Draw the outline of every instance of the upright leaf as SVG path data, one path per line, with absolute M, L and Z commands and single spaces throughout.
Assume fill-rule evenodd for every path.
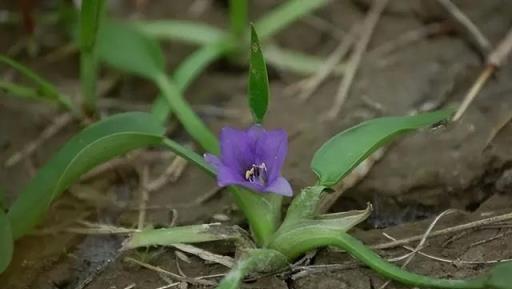
M 255 30 L 253 26 L 251 26 L 251 37 L 250 60 L 249 83 L 249 90 L 248 94 L 250 107 L 252 111 L 255 122 L 261 123 L 267 110 L 269 94 L 269 84 L 266 66 L 260 44 Z
M 104 21 L 98 36 L 98 56 L 100 60 L 117 69 L 132 73 L 150 79 L 154 79 L 158 76 L 164 73 L 164 57 L 158 43 L 127 23 L 120 23 L 112 21 Z
M 85 129 L 73 138 L 42 167 L 13 204 L 8 213 L 14 238 L 17 239 L 30 231 L 40 220 L 49 207 L 51 202 L 83 174 L 98 165 L 114 157 L 125 153 L 131 150 L 161 143 L 165 130 L 150 114 L 136 112 L 116 115 L 99 122 Z
M 97 70 L 96 40 L 102 18 L 105 5 L 105 0 L 88 0 L 86 1 L 82 1 L 80 15 L 80 48 L 81 52 L 80 65 L 80 73 L 81 91 L 85 107 L 91 114 L 96 112 L 96 92 Z
M 322 145 L 314 155 L 311 165 L 312 168 L 319 178 L 320 185 L 331 186 L 335 184 L 347 174 L 370 154 L 384 144 L 390 141 L 399 134 L 427 126 L 432 125 L 447 119 L 451 114 L 453 110 L 443 110 L 434 112 L 402 117 L 387 117 L 370 120 L 348 129 L 338 134 Z
M 230 0 L 229 4 L 230 27 L 232 38 L 241 43 L 243 40 L 244 33 L 246 32 L 248 21 L 248 0 Z
M 14 243 L 10 227 L 10 223 L 6 215 L 2 209 L 0 209 L 0 274 L 6 269 L 10 262 L 12 257 L 13 251 L 13 243 Z

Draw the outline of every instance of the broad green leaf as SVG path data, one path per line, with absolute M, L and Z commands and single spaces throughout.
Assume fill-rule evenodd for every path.
M 227 36 L 225 32 L 215 27 L 205 24 L 190 21 L 170 20 L 142 20 L 131 23 L 137 29 L 148 36 L 160 39 L 166 39 L 179 41 L 192 44 L 203 45 L 219 42 Z
M 124 250 L 158 245 L 163 246 L 168 246 L 181 243 L 197 243 L 233 239 L 243 239 L 244 237 L 243 230 L 235 226 L 224 226 L 226 225 L 216 224 L 208 224 L 184 226 L 168 228 L 154 229 L 150 229 L 134 233 L 126 240 L 123 243 L 122 249 Z
M 38 75 L 27 67 L 5 56 L 0 54 L 0 62 L 10 66 L 16 70 L 22 75 L 31 81 L 35 86 L 35 92 L 38 92 L 35 95 L 31 92 L 25 89 L 21 90 L 17 90 L 18 93 L 25 93 L 25 96 L 31 95 L 34 97 L 38 97 L 45 100 L 56 101 L 64 106 L 69 109 L 71 109 L 71 103 L 70 99 L 59 93 L 56 87 L 52 84 Z M 12 85 L 9 87 L 12 89 L 21 88 L 20 86 L 16 87 Z M 9 88 L 5 86 L 6 82 L 4 82 L 4 88 L 7 89 Z
M 165 60 L 158 43 L 127 23 L 121 23 L 113 21 L 104 21 L 98 36 L 98 56 L 100 60 L 117 69 L 138 75 L 146 78 L 153 79 L 164 73 Z
M 0 275 L 7 268 L 12 258 L 14 242 L 10 226 L 9 220 L 3 210 L 4 209 L 0 209 Z
M 402 117 L 386 117 L 370 120 L 348 129 L 338 134 L 322 145 L 314 155 L 311 165 L 312 168 L 319 178 L 319 184 L 325 186 L 331 186 L 335 184 L 346 175 L 370 154 L 378 148 L 391 140 L 399 134 L 435 124 L 447 119 L 451 114 L 453 110 L 443 110 L 434 112 Z
M 8 214 L 10 220 L 14 238 L 17 239 L 30 231 L 40 220 L 49 207 L 51 203 L 60 193 L 66 189 L 82 175 L 96 166 L 131 150 L 161 143 L 165 130 L 150 114 L 137 112 L 115 115 L 90 126 L 82 131 L 65 144 L 38 172 L 11 207 Z
M 311 13 L 315 10 L 327 4 L 330 0 L 288 0 L 273 10 L 265 14 L 262 18 L 255 22 L 255 26 L 261 39 L 265 39 L 277 33 L 295 21 L 302 18 L 306 15 Z
M 266 66 L 257 34 L 253 26 L 251 26 L 251 39 L 250 58 L 249 81 L 249 92 L 248 90 L 249 103 L 255 122 L 260 123 L 263 121 L 268 106 L 269 92 L 269 84 Z

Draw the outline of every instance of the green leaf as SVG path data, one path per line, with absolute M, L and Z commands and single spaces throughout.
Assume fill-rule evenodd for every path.
M 37 89 L 35 89 L 31 87 L 25 86 L 10 82 L 0 80 L 0 89 L 3 90 L 7 91 L 10 95 L 21 98 L 33 100 L 41 100 L 48 101 L 49 99 L 43 97 L 38 93 Z
M 161 143 L 165 130 L 150 114 L 136 112 L 115 115 L 90 126 L 75 136 L 68 142 L 42 167 L 13 204 L 8 213 L 14 238 L 17 239 L 30 231 L 40 220 L 49 207 L 51 202 L 82 175 L 96 166 L 131 150 Z
M 509 289 L 511 285 L 512 281 L 512 262 L 508 261 L 510 262 L 506 262 L 499 264 L 495 265 L 490 271 L 489 275 L 485 283 L 485 288 L 498 289 Z
M 248 5 L 247 0 L 229 0 L 229 4 L 230 27 L 232 38 L 240 42 L 243 41 L 243 37 L 246 31 L 248 23 Z
M 4 187 L 0 186 L 0 211 L 2 211 L 6 209 L 7 207 L 6 190 L 5 191 Z
M 216 42 L 204 46 L 194 52 L 181 63 L 173 73 L 173 78 L 177 88 L 181 94 L 193 80 L 197 78 L 206 67 L 229 50 L 229 45 L 227 45 L 223 42 Z M 168 119 L 171 109 L 165 95 L 160 95 L 152 106 L 152 114 L 156 117 L 163 123 Z
M 246 255 L 241 257 L 236 264 L 222 280 L 216 288 L 217 289 L 236 289 L 240 288 L 240 284 L 246 275 L 250 273 L 268 273 L 283 269 L 287 264 L 287 258 L 278 251 L 267 249 L 253 249 L 248 251 Z
M 252 25 L 251 28 L 251 38 L 250 59 L 249 82 L 249 89 L 248 94 L 250 107 L 252 111 L 255 122 L 260 123 L 262 122 L 267 109 L 269 96 L 269 84 L 266 66 L 256 31 Z
M 120 23 L 112 21 L 104 21 L 98 36 L 98 56 L 100 60 L 117 69 L 131 73 L 150 79 L 154 79 L 159 75 L 163 74 L 165 62 L 164 57 L 158 43 L 127 23 Z
M 265 15 L 255 23 L 256 28 L 260 35 L 261 39 L 265 39 L 277 33 L 295 21 L 302 18 L 306 15 L 311 13 L 315 10 L 327 4 L 330 0 L 289 0 L 282 4 Z
M 91 113 L 96 113 L 96 92 L 97 70 L 97 63 L 96 46 L 97 34 L 103 17 L 105 4 L 105 0 L 88 0 L 86 1 L 82 1 L 80 12 L 80 48 L 81 52 L 80 65 L 80 72 L 81 92 L 86 109 Z
M 192 44 L 203 45 L 219 42 L 227 36 L 225 32 L 215 27 L 205 24 L 188 21 L 172 20 L 142 20 L 132 23 L 136 29 L 149 36 L 159 39 L 167 39 L 179 41 Z
M 45 100 L 56 101 L 63 105 L 65 107 L 69 109 L 72 107 L 70 99 L 59 93 L 59 92 L 55 86 L 38 75 L 27 67 L 5 56 L 0 54 L 0 62 L 8 65 L 16 70 L 21 74 L 32 82 L 36 86 L 35 90 L 38 94 L 34 94 L 25 89 L 19 90 L 20 86 L 15 87 L 11 84 L 9 88 L 5 86 L 6 82 L 4 82 L 4 88 L 7 89 L 11 88 L 17 90 L 18 93 L 26 94 L 22 96 L 29 96 L 38 97 Z
M 198 243 L 222 240 L 235 239 L 245 239 L 244 232 L 241 228 L 234 226 L 224 226 L 226 225 L 216 224 L 208 224 L 184 226 L 158 229 L 150 229 L 134 233 L 126 240 L 123 243 L 122 249 L 124 250 L 158 245 L 163 246 L 168 246 L 181 243 Z
M 219 145 L 216 136 L 210 131 L 206 125 L 192 109 L 182 96 L 181 91 L 173 80 L 168 78 L 166 75 L 162 74 L 155 79 L 155 83 L 166 98 L 173 112 L 189 134 L 206 150 L 212 153 L 217 154 L 219 151 Z
M 334 235 L 338 235 L 349 230 L 367 218 L 371 213 L 372 208 L 369 204 L 366 209 L 333 214 L 323 215 L 315 219 L 306 219 L 284 225 L 277 231 L 274 238 L 268 247 L 278 251 L 287 256 L 289 260 L 293 260 L 302 254 L 315 248 L 324 246 L 325 241 Z
M 88 0 L 82 2 L 81 6 L 80 23 L 80 45 L 82 51 L 90 51 L 94 48 L 96 40 L 96 36 L 100 26 L 100 21 L 102 17 L 103 11 L 104 6 L 105 8 L 105 0 Z
M 14 242 L 13 239 L 9 220 L 6 215 L 2 209 L 0 209 L 0 274 L 5 271 L 9 264 L 11 260 L 13 253 Z
M 281 48 L 275 45 L 265 45 L 265 49 L 264 54 L 265 58 L 269 64 L 279 69 L 296 73 L 300 75 L 309 76 L 307 75 L 315 74 L 320 69 L 325 66 L 326 59 L 319 57 L 302 53 L 300 52 Z M 342 73 L 345 65 L 341 64 L 334 69 L 334 73 L 338 75 Z
M 335 184 L 346 175 L 370 154 L 378 148 L 391 140 L 396 136 L 402 133 L 438 123 L 448 118 L 452 114 L 452 110 L 443 110 L 434 112 L 402 117 L 387 117 L 370 120 L 342 132 L 333 137 L 321 146 L 314 155 L 311 165 L 312 168 L 319 178 L 320 185 L 331 186 Z

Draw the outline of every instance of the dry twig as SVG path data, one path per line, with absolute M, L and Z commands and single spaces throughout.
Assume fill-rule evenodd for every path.
M 23 159 L 28 157 L 32 155 L 38 147 L 39 147 L 45 142 L 59 132 L 73 120 L 72 113 L 66 112 L 55 118 L 52 124 L 43 130 L 41 134 L 35 139 L 26 145 L 19 151 L 13 154 L 5 163 L 5 167 L 10 167 L 16 164 Z
M 423 248 L 426 241 L 428 237 L 439 220 L 444 216 L 451 213 L 455 212 L 457 210 L 451 209 L 450 209 L 443 212 L 437 216 L 429 226 L 425 232 L 422 238 L 418 244 L 415 249 L 414 249 L 409 253 L 400 258 L 400 259 L 407 258 L 403 264 L 402 264 L 401 268 L 405 268 L 412 260 L 416 254 L 417 253 Z M 383 289 L 387 287 L 387 286 L 391 281 L 392 280 L 387 280 L 383 285 L 379 287 L 379 289 Z M 396 257 L 395 260 L 397 260 Z
M 360 64 L 363 55 L 369 43 L 374 30 L 377 23 L 389 0 L 375 0 L 375 1 L 366 18 L 361 29 L 361 36 L 355 46 L 354 51 L 347 64 L 343 78 L 341 82 L 331 110 L 327 114 L 327 119 L 332 119 L 336 118 L 342 107 L 346 99 Z
M 217 285 L 217 283 L 212 281 L 195 278 L 187 277 L 182 276 L 171 272 L 164 269 L 160 267 L 149 264 L 130 257 L 126 257 L 124 260 L 138 265 L 145 268 L 159 273 L 164 274 L 173 279 L 179 281 L 184 282 L 195 285 L 204 286 L 213 286 Z
M 355 25 L 347 35 L 341 40 L 339 44 L 326 60 L 320 69 L 313 75 L 306 79 L 302 87 L 302 91 L 298 97 L 300 101 L 305 101 L 317 90 L 319 86 L 333 71 L 343 58 L 349 51 L 355 41 L 358 30 L 359 25 Z
M 465 15 L 463 11 L 458 8 L 454 3 L 449 0 L 437 0 L 449 13 L 464 29 L 471 38 L 476 44 L 480 50 L 484 55 L 490 51 L 491 47 L 490 43 L 487 38 L 483 35 L 476 25 Z
M 463 102 L 462 102 L 452 120 L 453 121 L 458 121 L 468 107 L 481 90 L 488 80 L 494 73 L 497 69 L 503 65 L 512 49 L 512 29 L 510 29 L 507 34 L 497 47 L 491 53 L 488 58 L 486 66 L 477 79 L 464 98 Z
M 512 213 L 508 213 L 506 214 L 500 215 L 487 218 L 467 223 L 438 230 L 431 232 L 430 237 L 434 237 L 448 234 L 476 228 L 490 224 L 498 223 L 499 222 L 512 220 Z M 417 241 L 422 239 L 424 235 L 417 235 L 411 237 L 400 239 L 396 241 L 388 242 L 370 246 L 371 248 L 376 249 L 387 249 L 396 247 L 401 246 L 407 244 L 411 242 Z

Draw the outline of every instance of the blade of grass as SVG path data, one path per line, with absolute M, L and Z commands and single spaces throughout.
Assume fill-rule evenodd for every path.
M 248 5 L 247 0 L 230 0 L 229 3 L 230 28 L 230 33 L 233 39 L 241 44 L 244 40 L 243 38 L 247 29 L 248 21 Z
M 48 101 L 50 100 L 43 97 L 41 97 L 41 96 L 35 88 L 29 87 L 16 84 L 11 82 L 5 81 L 0 80 L 0 90 L 4 90 L 11 94 L 11 95 L 22 98 L 33 100 L 43 100 Z
M 269 92 L 269 83 L 266 65 L 260 45 L 257 34 L 253 26 L 251 26 L 251 37 L 250 60 L 248 93 L 249 103 L 253 116 L 254 121 L 257 123 L 262 123 L 268 106 Z
M 80 16 L 80 48 L 81 52 L 80 61 L 80 72 L 81 94 L 83 101 L 84 108 L 88 114 L 95 114 L 96 110 L 96 91 L 97 69 L 97 61 L 96 42 L 97 36 L 104 10 L 105 4 L 105 0 L 88 0 L 86 1 L 82 1 Z
M 329 2 L 329 0 L 289 0 L 279 6 L 263 16 L 262 18 L 255 22 L 255 27 L 262 41 L 274 35 L 294 22 L 315 10 L 323 6 Z
M 265 45 L 264 54 L 267 62 L 277 68 L 288 71 L 307 76 L 315 73 L 325 65 L 326 59 L 290 50 L 281 48 L 275 45 Z M 334 74 L 341 74 L 344 69 L 344 65 L 338 65 L 334 70 Z
M 198 77 L 203 70 L 210 64 L 222 56 L 225 52 L 229 50 L 231 46 L 227 45 L 223 42 L 216 42 L 204 46 L 196 51 L 182 62 L 179 67 L 175 71 L 173 76 L 177 89 L 179 89 L 180 93 L 183 93 L 193 80 Z M 153 104 L 151 110 L 153 115 L 163 123 L 168 119 L 171 112 L 167 99 L 161 94 Z
M 205 24 L 188 21 L 172 20 L 140 20 L 132 23 L 136 29 L 149 36 L 160 39 L 170 39 L 187 43 L 199 45 L 205 45 L 220 41 L 228 35 L 223 31 L 215 27 Z
M 5 56 L 0 54 L 0 63 L 3 63 L 13 68 L 36 85 L 36 90 L 40 98 L 42 98 L 53 101 L 56 101 L 69 110 L 72 111 L 73 109 L 70 99 L 60 93 L 55 86 L 46 80 L 45 80 L 38 75 L 27 67 Z
M 53 200 L 66 189 L 82 175 L 94 167 L 114 157 L 125 153 L 131 150 L 151 145 L 156 145 L 161 143 L 165 129 L 149 113 L 126 113 L 113 116 L 90 126 L 71 139 L 38 172 L 18 197 L 9 210 L 8 215 L 10 221 L 12 233 L 16 240 L 30 231 L 42 218 Z

